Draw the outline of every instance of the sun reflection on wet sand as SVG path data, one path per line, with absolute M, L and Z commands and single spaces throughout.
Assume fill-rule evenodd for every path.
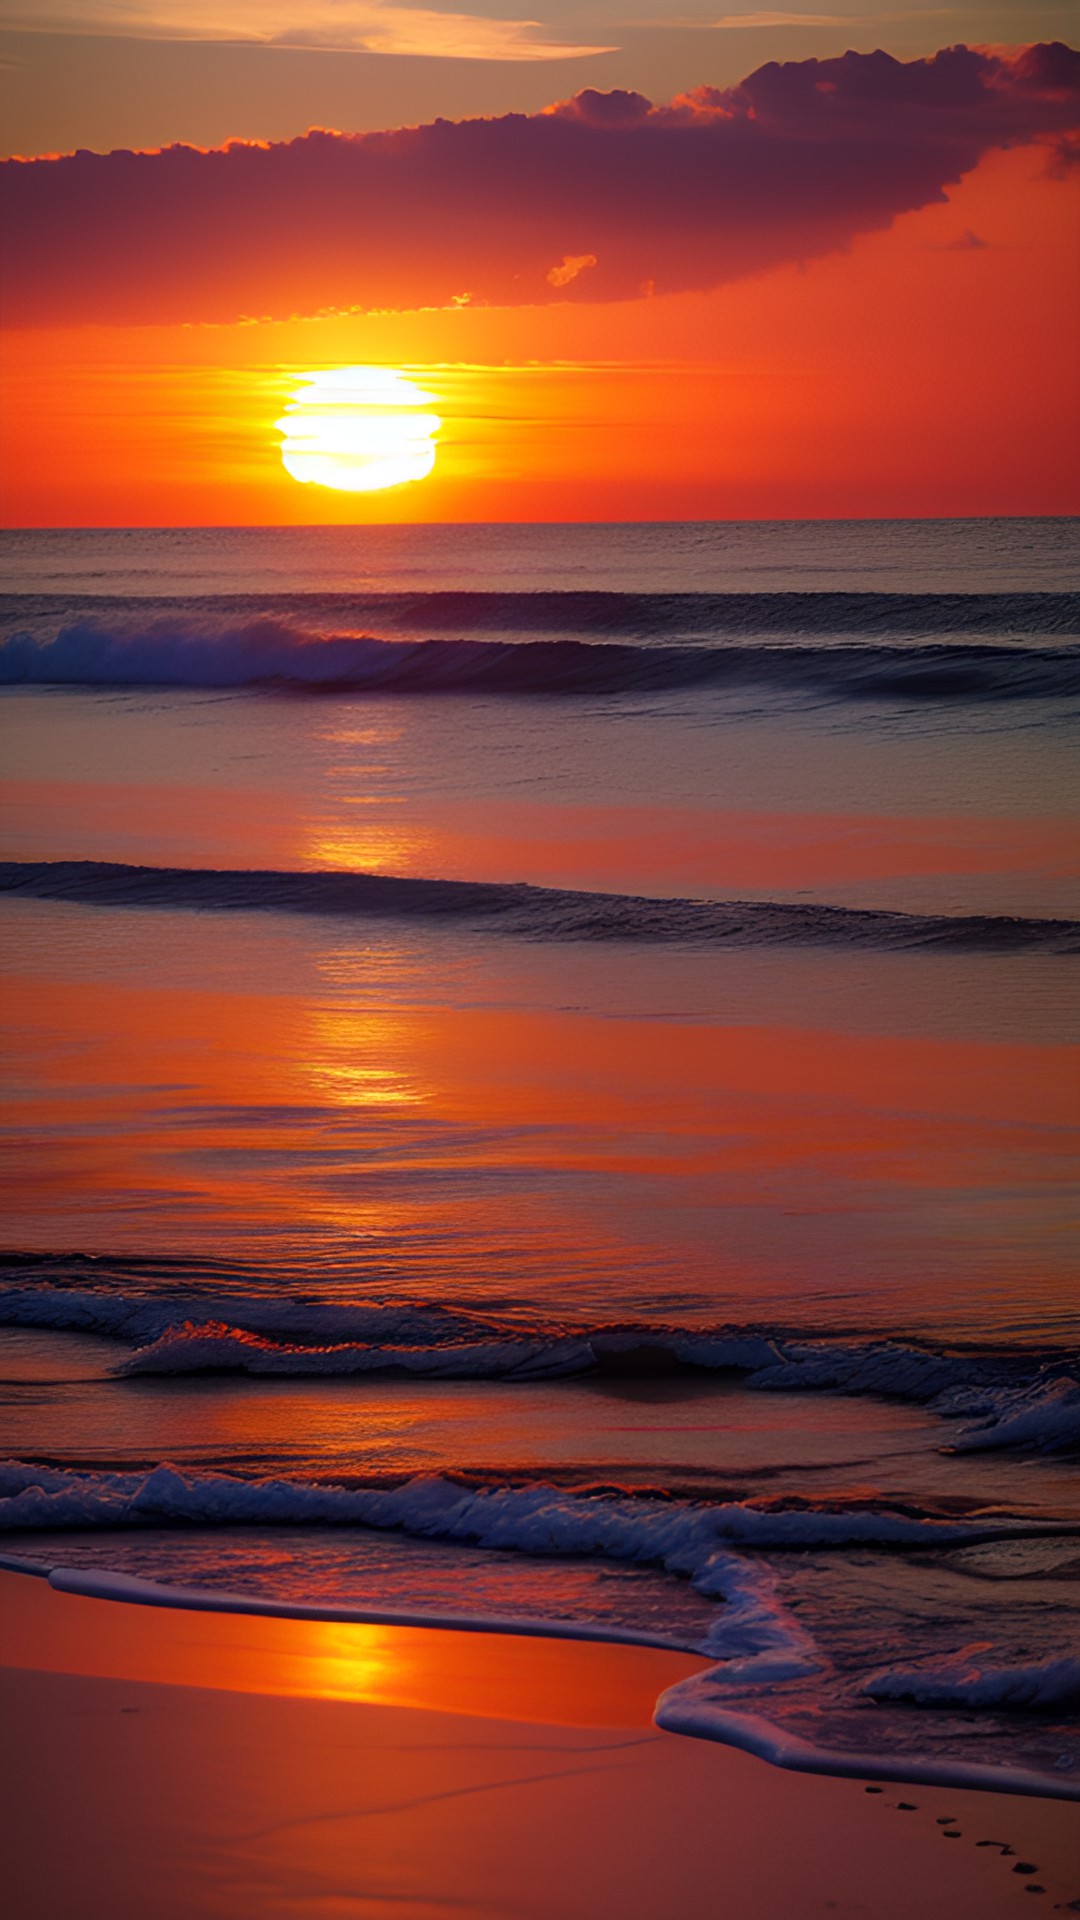
M 403 1680 L 407 1685 L 411 1662 L 391 1630 L 371 1625 L 358 1626 L 337 1622 L 305 1622 L 300 1653 L 292 1657 L 303 1664 L 303 1690 L 323 1699 L 371 1700 L 400 1698 Z
M 18 1668 L 235 1692 L 395 1705 L 497 1719 L 523 1719 L 555 1725 L 649 1725 L 657 1694 L 668 1683 L 707 1664 L 701 1657 L 652 1649 L 361 1623 L 276 1618 L 123 1604 L 58 1591 L 22 1575 L 0 1573 L 5 1625 L 5 1662 Z

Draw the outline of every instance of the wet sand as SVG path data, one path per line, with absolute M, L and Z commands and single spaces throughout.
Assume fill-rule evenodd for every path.
M 177 1612 L 57 1593 L 42 1580 L 0 1573 L 4 1764 L 2 1804 L 6 1920 L 299 1920 L 299 1916 L 438 1920 L 805 1920 L 823 1914 L 872 1920 L 992 1920 L 1026 1912 L 1080 1911 L 1080 1807 L 984 1792 L 895 1788 L 779 1771 L 740 1751 L 659 1732 L 650 1719 L 658 1693 L 705 1662 L 664 1651 L 433 1630 Z

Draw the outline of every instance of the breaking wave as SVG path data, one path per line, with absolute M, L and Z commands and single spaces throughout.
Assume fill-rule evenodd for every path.
M 863 1689 L 874 1700 L 899 1700 L 918 1705 L 986 1708 L 1043 1709 L 1080 1702 L 1080 1659 L 1066 1656 L 1052 1661 L 1025 1666 L 1000 1666 L 986 1661 L 986 1645 L 978 1642 L 955 1653 L 914 1667 L 886 1669 L 868 1678 Z
M 966 1657 L 984 1647 L 863 1679 L 861 1692 L 881 1716 L 872 1755 L 856 1744 L 871 1733 L 864 1720 L 853 1745 L 834 1662 L 786 1597 L 783 1571 L 765 1555 L 840 1550 L 930 1551 L 1040 1529 L 1029 1522 L 925 1518 L 905 1512 L 803 1506 L 790 1510 L 599 1492 L 577 1493 L 542 1483 L 476 1489 L 442 1476 L 420 1476 L 395 1487 L 352 1487 L 181 1473 L 166 1464 L 145 1473 L 77 1471 L 11 1463 L 0 1467 L 0 1530 L 49 1535 L 67 1529 L 325 1526 L 398 1532 L 414 1539 L 548 1560 L 593 1560 L 662 1570 L 717 1607 L 689 1632 L 590 1620 L 380 1605 L 377 1599 L 311 1604 L 174 1586 L 91 1564 L 57 1564 L 5 1555 L 0 1566 L 44 1575 L 61 1591 L 135 1603 L 285 1616 L 449 1627 L 686 1647 L 716 1663 L 663 1693 L 655 1717 L 664 1728 L 749 1748 L 779 1765 L 820 1772 L 979 1786 L 1080 1799 L 1064 1730 L 1049 1721 L 1047 1736 L 1037 1736 L 1035 1767 L 984 1760 L 969 1731 L 956 1743 L 947 1728 L 914 1752 L 888 1721 L 890 1702 L 953 1706 L 961 1690 L 966 1711 L 1051 1713 L 1075 1697 L 1080 1667 L 1066 1654 L 1023 1668 L 986 1665 L 972 1671 Z M 815 1738 L 806 1738 L 807 1704 Z M 998 1752 L 990 1718 L 989 1751 Z
M 340 870 L 300 871 L 150 867 L 106 861 L 0 861 L 0 893 L 99 906 L 281 912 L 457 924 L 534 940 L 725 944 L 743 946 L 821 946 L 883 950 L 934 949 L 974 952 L 1080 953 L 1080 921 L 1019 916 L 918 914 L 810 903 L 652 898 L 539 887 L 523 883 L 493 883 L 405 877 Z
M 200 1324 L 187 1321 L 139 1349 L 117 1369 L 122 1375 L 176 1375 L 195 1372 L 240 1372 L 263 1376 L 341 1376 L 388 1371 L 439 1378 L 516 1380 L 565 1377 L 594 1368 L 597 1360 L 588 1342 L 572 1338 L 534 1339 L 519 1337 L 477 1340 L 430 1346 L 384 1346 L 350 1343 L 310 1347 L 282 1344 L 219 1321 Z
M 1080 1383 L 1074 1352 L 992 1353 L 941 1349 L 889 1339 L 811 1338 L 765 1327 L 699 1328 L 666 1324 L 521 1324 L 436 1305 L 368 1304 L 357 1306 L 266 1300 L 205 1292 L 154 1296 L 35 1284 L 0 1291 L 0 1325 L 94 1333 L 129 1343 L 113 1370 L 122 1377 L 219 1373 L 267 1377 L 339 1377 L 394 1373 L 414 1378 L 523 1382 L 605 1372 L 661 1375 L 679 1369 L 740 1375 L 745 1386 L 764 1391 L 880 1396 L 921 1403 L 943 1418 L 948 1445 L 965 1452 L 1009 1448 L 1051 1453 L 1080 1450 Z
M 47 1531 L 83 1527 L 155 1526 L 174 1522 L 202 1526 L 331 1525 L 370 1527 L 427 1538 L 544 1556 L 597 1556 L 661 1566 L 691 1579 L 697 1591 L 723 1598 L 727 1571 L 726 1548 L 768 1550 L 862 1546 L 960 1546 L 1052 1531 L 1038 1521 L 924 1518 L 878 1508 L 756 1507 L 739 1501 L 713 1506 L 664 1497 L 575 1492 L 537 1481 L 521 1486 L 470 1487 L 440 1475 L 418 1476 L 397 1487 L 340 1485 L 181 1472 L 166 1463 L 147 1473 L 71 1470 L 11 1462 L 0 1465 L 0 1531 Z
M 313 692 L 594 696 L 652 694 L 668 690 L 753 688 L 830 700 L 966 701 L 1068 698 L 1080 692 L 1080 596 L 1063 594 L 910 595 L 868 594 L 652 595 L 571 593 L 386 595 L 334 602 L 315 596 L 245 602 L 224 610 L 214 601 L 101 604 L 89 614 L 66 605 L 52 615 L 47 601 L 8 603 L 0 647 L 0 684 L 214 688 L 273 687 Z

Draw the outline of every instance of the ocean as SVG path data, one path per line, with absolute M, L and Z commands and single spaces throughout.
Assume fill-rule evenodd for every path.
M 831 1768 L 1080 1795 L 1080 1401 L 1075 1210 L 1080 549 L 1074 521 L 205 529 L 9 533 L 0 611 L 7 1252 L 0 1284 L 0 1504 L 5 1563 L 46 1569 L 77 1590 L 140 1593 L 144 1581 L 222 1602 L 546 1628 L 699 1650 L 715 1664 L 663 1697 L 661 1724 Z

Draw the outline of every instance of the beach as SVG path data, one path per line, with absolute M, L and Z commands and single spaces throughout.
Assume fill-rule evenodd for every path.
M 884 1788 L 784 1771 L 719 1744 L 661 1733 L 650 1720 L 655 1694 L 703 1663 L 656 1650 L 415 1629 L 286 1621 L 128 1605 L 55 1592 L 42 1580 L 0 1574 L 6 1758 L 4 1800 L 5 1907 L 12 1920 L 145 1920 L 322 1914 L 468 1920 L 664 1920 L 670 1915 L 766 1920 L 831 1913 L 885 1920 L 992 1920 L 1029 1910 L 1067 1911 L 1080 1893 L 1077 1804 L 961 1790 Z

